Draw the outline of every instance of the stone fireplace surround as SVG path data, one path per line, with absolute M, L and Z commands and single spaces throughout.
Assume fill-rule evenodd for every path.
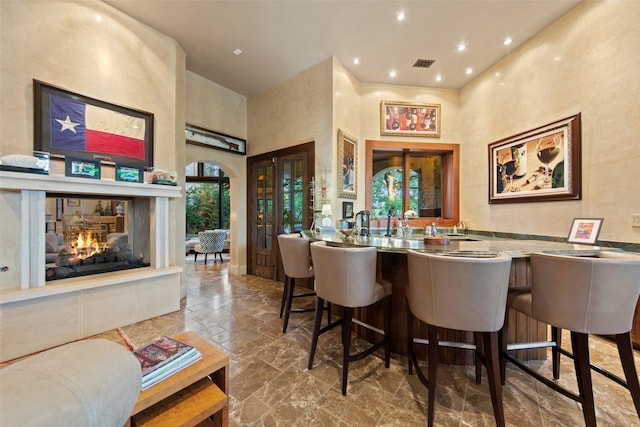
M 4 218 L 0 231 L 2 242 L 15 241 L 13 259 L 3 251 L 0 261 L 8 270 L 0 273 L 0 362 L 160 315 L 179 310 L 181 267 L 170 264 L 169 223 L 170 200 L 181 196 L 181 187 L 121 182 L 106 179 L 96 180 L 62 176 L 0 171 L 0 193 L 3 209 L 7 207 L 14 213 Z M 45 282 L 45 200 L 47 192 L 72 196 L 95 195 L 110 197 L 131 197 L 135 207 L 131 227 L 146 227 L 150 230 L 148 246 L 148 267 Z

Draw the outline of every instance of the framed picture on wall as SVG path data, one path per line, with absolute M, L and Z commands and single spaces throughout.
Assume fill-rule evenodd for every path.
M 338 197 L 353 199 L 357 199 L 357 188 L 356 184 L 357 170 L 357 139 L 345 133 L 339 129 L 338 132 L 338 170 L 337 174 L 338 190 Z
M 350 219 L 354 217 L 353 206 L 353 202 L 342 202 L 342 219 Z
M 381 101 L 381 135 L 417 136 L 428 137 L 440 137 L 440 111 L 441 107 L 440 104 L 426 104 L 403 102 Z
M 196 126 L 188 123 L 185 128 L 185 132 L 186 142 L 189 144 L 226 151 L 238 154 L 245 155 L 246 153 L 246 140 Z
M 489 203 L 510 203 L 561 200 L 579 200 L 581 196 L 581 134 L 580 113 L 522 133 L 489 144 L 489 186 Z
M 154 114 L 113 104 L 69 91 L 34 79 L 34 142 L 35 150 L 49 152 L 51 157 L 63 158 L 67 156 L 90 160 L 97 160 L 110 164 L 120 162 L 145 168 L 153 167 L 153 140 Z

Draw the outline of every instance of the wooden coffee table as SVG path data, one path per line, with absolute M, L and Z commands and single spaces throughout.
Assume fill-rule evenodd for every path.
M 200 424 L 205 425 L 228 426 L 228 405 L 229 361 L 228 356 L 194 332 L 186 332 L 171 337 L 194 347 L 202 354 L 202 359 L 167 378 L 146 390 L 141 391 L 131 414 L 130 426 L 195 426 Z

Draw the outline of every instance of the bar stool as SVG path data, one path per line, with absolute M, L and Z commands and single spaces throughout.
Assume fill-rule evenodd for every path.
M 559 329 L 569 329 L 571 336 L 573 354 L 557 346 L 559 353 L 573 359 L 576 372 L 579 394 L 573 393 L 528 367 L 506 351 L 502 352 L 503 357 L 549 387 L 582 405 L 586 426 L 596 426 L 596 420 L 591 375 L 592 369 L 621 385 L 630 391 L 637 412 L 640 419 L 640 387 L 635 367 L 630 333 L 635 309 L 640 293 L 640 256 L 617 252 L 602 252 L 592 257 L 584 257 L 537 253 L 531 254 L 532 287 L 531 294 L 518 296 L 512 301 L 510 307 L 525 313 L 538 320 L 549 324 Z M 590 362 L 588 340 L 589 334 L 614 335 L 626 381 Z
M 476 363 L 481 362 L 486 366 L 496 425 L 505 426 L 502 398 L 502 388 L 500 380 L 498 334 L 503 324 L 511 264 L 511 258 L 502 254 L 487 258 L 476 258 L 429 254 L 407 250 L 409 283 L 407 297 L 409 307 L 408 322 L 409 373 L 412 374 L 415 365 L 418 378 L 428 388 L 427 411 L 428 426 L 434 426 L 435 391 L 437 378 L 438 345 L 474 350 L 476 354 Z M 445 328 L 473 332 L 476 338 L 476 345 L 450 342 L 439 342 L 438 328 Z M 417 362 L 414 347 L 416 343 L 427 344 L 428 378 L 421 370 Z M 416 318 L 427 324 L 428 340 L 414 338 L 414 318 Z M 479 382 L 478 369 L 475 379 Z
M 310 240 L 297 234 L 282 234 L 277 236 L 279 249 L 284 269 L 285 276 L 283 292 L 280 310 L 280 318 L 283 318 L 283 325 L 282 332 L 286 333 L 290 313 L 312 312 L 314 308 L 292 308 L 292 302 L 294 298 L 298 298 L 315 296 L 315 292 L 295 293 L 295 279 L 308 279 L 312 280 L 314 276 L 314 271 L 313 267 L 310 263 L 311 257 L 309 248 Z
M 312 369 L 316 349 L 319 336 L 340 324 L 342 328 L 343 362 L 342 379 L 342 394 L 346 396 L 347 388 L 349 363 L 359 360 L 385 346 L 385 368 L 390 366 L 391 326 L 391 283 L 376 278 L 377 249 L 373 247 L 353 248 L 329 247 L 322 241 L 311 243 L 311 251 L 315 272 L 316 307 L 312 340 L 308 364 L 308 370 Z M 381 335 L 383 339 L 356 354 L 350 355 L 351 333 L 353 322 Z M 383 302 L 384 331 L 353 318 L 353 309 L 372 305 L 379 302 Z M 342 306 L 342 318 L 320 329 L 324 301 Z

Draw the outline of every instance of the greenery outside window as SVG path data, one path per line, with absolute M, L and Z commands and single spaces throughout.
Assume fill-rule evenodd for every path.
M 459 215 L 458 198 L 459 145 L 455 144 L 439 144 L 384 141 L 366 141 L 366 206 L 372 213 L 372 218 L 386 218 L 393 207 L 394 217 L 399 217 L 408 210 L 412 210 L 427 223 L 436 220 L 440 225 L 457 224 Z M 417 219 L 416 224 L 421 223 Z
M 230 189 L 228 176 L 218 166 L 205 162 L 191 163 L 186 168 L 186 236 L 196 236 L 198 232 L 208 229 L 230 229 Z

